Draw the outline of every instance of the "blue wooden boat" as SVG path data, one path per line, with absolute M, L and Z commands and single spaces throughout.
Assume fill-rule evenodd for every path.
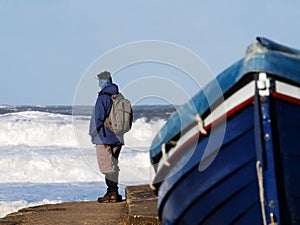
M 300 51 L 278 44 L 265 38 L 257 38 L 257 42 L 249 46 L 244 57 L 223 72 L 172 115 L 154 139 L 150 151 L 150 158 L 156 172 L 152 185 L 158 196 L 158 213 L 163 224 L 210 224 L 214 225 L 243 224 L 279 224 L 283 225 L 292 224 L 300 224 L 300 71 Z

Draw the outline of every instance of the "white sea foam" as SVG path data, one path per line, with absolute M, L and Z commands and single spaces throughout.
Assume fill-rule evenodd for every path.
M 28 149 L 22 148 L 18 149 L 5 150 L 1 147 L 0 160 L 0 183 L 17 183 L 21 182 L 24 183 L 28 182 L 35 183 L 54 183 L 77 182 L 94 181 L 98 178 L 84 161 L 79 151 L 75 149 L 62 149 L 58 150 L 54 149 Z
M 68 115 L 56 114 L 44 112 L 30 111 L 26 111 L 24 112 L 20 112 L 4 114 L 0 115 L 0 146 L 17 146 L 21 145 L 37 147 L 40 146 L 51 146 L 74 147 L 76 144 L 74 137 L 72 122 L 72 116 Z
M 55 201 L 53 201 L 45 199 L 42 201 L 38 202 L 34 202 L 30 203 L 24 200 L 14 201 L 10 202 L 6 202 L 0 201 L 0 219 L 8 214 L 18 211 L 20 209 L 27 207 L 36 206 L 46 204 L 52 204 L 61 203 L 61 201 L 53 200 Z
M 41 183 L 93 182 L 103 180 L 103 176 L 99 172 L 98 165 L 96 159 L 94 146 L 90 142 L 90 138 L 88 135 L 89 117 L 85 116 L 75 116 L 50 113 L 44 112 L 27 111 L 23 112 L 11 113 L 0 115 L 0 183 L 16 183 L 20 182 Z M 157 132 L 166 121 L 160 119 L 147 122 L 145 118 L 141 118 L 134 121 L 131 131 L 125 134 L 125 145 L 120 156 L 120 181 L 125 182 L 150 181 L 151 171 L 152 169 L 149 158 L 149 148 L 152 140 Z
M 147 123 L 145 118 L 141 118 L 139 119 L 138 119 L 133 123 L 132 128 L 129 132 L 125 134 L 125 142 L 126 146 L 131 148 L 146 147 L 150 147 L 152 141 L 157 132 L 158 132 L 165 123 L 165 120 L 160 119 L 155 121 L 151 120 Z
M 2 193 L 0 197 L 0 217 L 1 217 L 25 207 L 46 204 L 56 203 L 61 201 L 55 196 L 49 196 L 38 188 L 34 190 L 40 195 L 45 196 L 46 199 L 33 197 L 25 198 L 25 193 L 29 190 L 22 187 L 28 185 L 33 188 L 50 184 L 66 185 L 63 190 L 66 194 L 67 200 L 74 201 L 67 193 L 71 190 L 68 184 L 75 184 L 83 185 L 89 182 L 100 183 L 104 184 L 104 177 L 99 171 L 94 147 L 91 143 L 88 133 L 89 123 L 89 116 L 83 115 L 66 115 L 62 114 L 37 111 L 20 111 L 16 111 L 12 110 L 8 113 L 0 115 L 0 185 L 7 187 Z M 150 163 L 149 154 L 149 147 L 156 133 L 166 122 L 162 119 L 146 120 L 146 118 L 140 118 L 134 121 L 131 131 L 125 134 L 125 145 L 122 150 L 119 158 L 120 174 L 119 185 L 138 184 L 150 183 L 154 176 L 153 168 Z M 20 194 L 17 197 L 15 192 L 8 187 L 10 184 L 23 186 L 19 189 Z M 58 189 L 54 186 L 53 193 L 57 193 Z M 98 195 L 91 193 L 91 199 Z M 74 196 L 78 195 L 76 190 Z M 6 105 L 1 108 L 6 109 Z
M 60 147 L 76 147 L 87 148 L 91 147 L 90 138 L 88 134 L 89 121 L 89 117 L 85 116 L 76 116 L 57 114 L 45 112 L 29 111 L 20 112 L 4 114 L 0 115 L 0 146 L 18 146 L 41 147 L 47 147 L 51 146 Z M 161 119 L 153 121 L 147 122 L 145 118 L 141 118 L 136 120 L 133 124 L 131 131 L 125 134 L 125 144 L 129 147 L 149 147 L 154 136 L 166 121 Z
M 63 183 L 86 182 L 96 182 L 103 181 L 104 177 L 99 171 L 96 156 L 95 149 L 80 149 L 82 150 L 68 148 L 59 150 L 49 149 L 34 149 L 7 150 L 0 149 L 0 183 Z M 124 147 L 121 152 L 119 159 L 120 173 L 120 183 L 135 182 L 135 183 L 146 182 L 150 182 L 153 177 L 153 171 L 149 158 L 148 152 L 144 149 L 136 149 L 134 150 Z

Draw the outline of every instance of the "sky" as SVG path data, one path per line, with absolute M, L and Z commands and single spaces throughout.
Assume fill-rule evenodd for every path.
M 299 28 L 300 14 L 300 1 L 292 0 L 254 0 L 250 1 L 230 0 L 226 1 L 204 0 L 189 0 L 185 1 L 173 0 L 130 0 L 124 1 L 110 0 L 0 0 L 0 105 L 72 105 L 79 96 L 83 96 L 85 91 L 95 96 L 88 94 L 82 104 L 91 104 L 95 99 L 97 92 L 97 81 L 94 77 L 97 73 L 110 67 L 103 64 L 102 57 L 112 52 L 119 58 L 131 58 L 131 48 L 125 54 L 114 50 L 121 49 L 133 43 L 142 43 L 152 41 L 160 42 L 167 46 L 183 49 L 197 55 L 215 76 L 238 60 L 243 57 L 247 46 L 255 41 L 256 36 L 262 36 L 291 47 L 300 49 L 300 32 Z M 172 88 L 181 86 L 181 90 L 189 96 L 199 91 L 199 85 L 192 84 L 191 77 L 177 67 L 166 62 L 137 62 L 129 61 L 130 65 L 119 65 L 115 69 L 113 76 L 114 82 L 118 83 L 120 90 L 124 90 L 129 87 L 137 93 L 142 93 L 147 85 L 154 90 L 165 87 Z M 168 97 L 148 93 L 134 101 L 143 103 L 146 98 L 150 96 L 148 103 L 155 103 L 155 98 L 169 102 Z M 81 88 L 87 76 L 94 86 L 89 85 L 86 89 Z M 92 70 L 94 64 L 100 61 L 101 65 Z M 208 82 L 203 75 L 203 83 L 200 87 Z M 160 57 L 159 50 L 154 57 Z M 115 61 L 112 56 L 110 60 Z

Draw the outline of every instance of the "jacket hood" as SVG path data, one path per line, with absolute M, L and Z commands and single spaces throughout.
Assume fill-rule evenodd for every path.
M 100 94 L 104 93 L 108 93 L 114 95 L 118 94 L 119 93 L 118 88 L 119 87 L 115 84 L 113 83 L 103 88 L 100 92 Z

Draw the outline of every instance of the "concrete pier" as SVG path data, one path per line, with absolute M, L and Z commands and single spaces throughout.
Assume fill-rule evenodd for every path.
M 97 225 L 101 224 L 106 225 L 114 225 L 118 224 L 127 225 L 145 224 L 153 225 L 160 224 L 157 214 L 157 198 L 151 190 L 148 185 L 141 185 L 139 186 L 129 186 L 125 188 L 126 198 L 123 202 L 115 203 L 103 203 L 101 204 L 96 201 L 84 202 L 68 202 L 57 204 L 52 204 L 26 208 L 22 209 L 15 213 L 10 214 L 5 217 L 0 219 L 0 224 L 7 225 L 63 225 L 70 224 L 74 225 L 78 224 L 87 225 Z

